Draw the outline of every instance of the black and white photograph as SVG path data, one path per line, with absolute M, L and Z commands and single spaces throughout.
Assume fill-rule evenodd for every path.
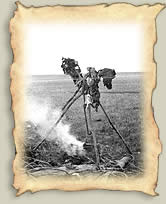
M 60 189 L 87 189 L 86 185 L 81 186 L 86 179 L 93 178 L 91 188 L 95 187 L 95 181 L 97 187 L 102 188 L 126 190 L 135 189 L 142 190 L 150 194 L 155 194 L 154 185 L 157 173 L 157 157 L 160 150 L 160 143 L 157 136 L 157 128 L 152 114 L 151 103 L 151 91 L 154 87 L 155 67 L 152 56 L 153 52 L 152 46 L 155 41 L 155 15 L 162 8 L 159 4 L 150 9 L 145 6 L 137 8 L 131 5 L 121 4 L 120 5 L 88 7 L 59 7 L 33 8 L 29 10 L 20 5 L 15 18 L 22 30 L 22 46 L 18 51 L 22 50 L 18 64 L 20 68 L 20 74 L 24 88 L 20 91 L 24 107 L 19 109 L 19 115 L 18 119 L 23 118 L 20 123 L 16 121 L 21 126 L 16 126 L 16 130 L 23 128 L 23 139 L 16 141 L 18 151 L 16 155 L 21 163 L 21 167 L 28 178 L 33 180 L 31 186 L 37 185 L 36 179 L 53 178 L 63 178 L 66 183 L 71 179 L 76 179 L 78 183 L 78 188 L 71 183 L 67 188 L 60 186 Z M 21 180 L 22 192 L 26 191 L 26 179 Z M 150 180 L 151 173 L 148 166 L 154 164 L 155 169 Z M 148 187 L 143 187 L 146 175 L 149 182 Z M 106 179 L 104 184 L 100 185 L 100 179 Z M 116 15 L 119 10 L 123 11 L 120 16 Z M 112 185 L 106 184 L 107 178 Z M 43 179 L 41 186 L 45 190 Z M 50 12 L 55 8 L 55 14 Z M 19 185 L 18 178 L 15 186 Z M 52 185 L 47 183 L 48 188 Z M 147 150 L 147 143 L 150 144 Z M 149 18 L 149 14 L 154 17 Z M 12 76 L 16 76 L 14 71 Z M 54 185 L 56 189 L 56 179 Z
M 27 34 L 27 44 L 28 50 L 27 55 L 29 62 L 27 64 L 30 76 L 28 87 L 26 92 L 28 106 L 27 117 L 25 124 L 25 166 L 28 172 L 37 174 L 58 171 L 69 174 L 76 173 L 93 172 L 97 171 L 112 175 L 112 171 L 120 176 L 143 173 L 143 169 L 141 137 L 143 135 L 142 120 L 142 106 L 141 102 L 142 92 L 141 82 L 143 73 L 141 71 L 141 27 L 135 24 L 121 25 L 80 25 L 50 25 L 48 28 L 43 25 L 37 26 L 32 26 Z M 34 41 L 34 43 L 28 43 Z

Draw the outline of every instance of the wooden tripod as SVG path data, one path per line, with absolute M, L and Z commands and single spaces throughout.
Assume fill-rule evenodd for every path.
M 80 88 L 78 88 L 73 95 L 66 103 L 62 109 L 62 112 L 58 119 L 52 127 L 48 132 L 43 140 L 39 142 L 33 150 L 35 150 L 41 146 L 42 144 L 46 139 L 52 132 L 58 124 L 62 119 L 68 110 L 74 103 L 74 102 L 82 96 L 83 96 L 83 99 L 84 103 L 83 105 L 85 120 L 87 134 L 86 139 L 87 142 L 87 137 L 88 135 L 92 135 L 94 148 L 96 160 L 96 164 L 97 168 L 100 168 L 100 159 L 98 150 L 97 146 L 97 142 L 95 132 L 93 128 L 92 120 L 91 115 L 91 106 L 89 103 L 88 107 L 85 103 L 85 95 L 84 91 L 81 91 L 79 94 Z M 129 153 L 129 154 L 133 154 L 132 153 L 126 142 L 122 136 L 119 132 L 115 127 L 111 121 L 105 110 L 99 101 L 99 104 L 107 119 L 109 123 L 113 129 L 118 135 L 122 141 Z

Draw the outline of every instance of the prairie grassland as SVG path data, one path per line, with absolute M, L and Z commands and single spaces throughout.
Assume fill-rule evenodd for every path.
M 119 73 L 113 81 L 113 87 L 111 90 L 107 90 L 103 85 L 101 81 L 100 84 L 101 98 L 100 100 L 102 104 L 109 116 L 112 122 L 116 127 L 124 138 L 128 144 L 134 156 L 134 162 L 135 166 L 142 167 L 143 165 L 142 156 L 143 152 L 142 147 L 143 146 L 142 111 L 143 107 L 141 102 L 142 98 L 141 89 L 142 91 L 141 84 L 142 73 Z M 34 77 L 30 86 L 27 91 L 27 96 L 32 100 L 39 104 L 46 103 L 52 111 L 56 109 L 61 109 L 65 103 L 72 95 L 76 89 L 71 79 L 65 76 L 42 76 L 38 77 Z M 109 124 L 104 114 L 100 108 L 99 108 L 98 112 L 92 111 L 92 116 L 93 124 L 97 138 L 97 142 L 101 145 L 109 148 L 110 154 L 113 160 L 121 158 L 127 153 L 126 149 L 119 137 L 112 129 Z M 83 110 L 83 98 L 79 98 L 68 111 L 63 119 L 63 123 L 71 125 L 70 132 L 79 140 L 84 142 L 86 135 L 86 131 L 84 115 Z M 57 157 L 55 147 L 52 147 L 52 153 L 49 157 Z M 48 158 L 45 158 L 43 153 L 42 160 L 48 161 Z M 45 157 L 48 157 L 46 153 Z M 59 154 L 59 157 L 63 156 Z M 55 158 L 51 160 L 55 160 Z

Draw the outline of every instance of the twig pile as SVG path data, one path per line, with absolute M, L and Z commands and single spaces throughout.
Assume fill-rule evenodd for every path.
M 127 154 L 120 159 L 112 158 L 111 153 L 109 146 L 105 146 L 98 143 L 98 148 L 100 159 L 100 166 L 97 170 L 95 163 L 95 159 L 93 145 L 86 146 L 86 154 L 81 156 L 77 155 L 68 155 L 59 145 L 56 140 L 48 140 L 44 141 L 43 145 L 36 150 L 34 150 L 34 146 L 42 137 L 37 133 L 36 128 L 33 123 L 27 122 L 25 125 L 25 147 L 24 162 L 24 166 L 27 172 L 33 175 L 53 174 L 60 175 L 69 175 L 78 176 L 87 174 L 92 173 L 97 173 L 98 177 L 103 176 L 119 176 L 126 177 L 135 174 L 139 174 L 143 172 L 143 170 L 136 166 L 134 162 L 134 157 Z

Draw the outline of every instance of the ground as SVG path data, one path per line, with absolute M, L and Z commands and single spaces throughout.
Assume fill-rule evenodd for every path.
M 133 153 L 134 159 L 133 163 L 135 167 L 143 169 L 143 163 L 142 159 L 143 153 L 143 145 L 142 110 L 143 110 L 141 101 L 142 101 L 141 85 L 142 73 L 119 73 L 113 81 L 113 87 L 111 90 L 107 90 L 100 81 L 101 102 L 112 122 L 124 138 Z M 76 89 L 71 79 L 63 76 L 37 76 L 33 78 L 32 82 L 27 91 L 27 97 L 34 100 L 39 104 L 47 104 L 50 108 L 50 110 L 61 109 L 65 103 L 72 95 Z M 110 160 L 114 161 L 123 158 L 128 153 L 124 145 L 117 134 L 113 131 L 100 107 L 98 112 L 92 111 L 92 118 L 98 144 L 108 152 L 109 152 Z M 69 110 L 63 120 L 63 124 L 71 124 L 70 133 L 74 135 L 78 140 L 84 142 L 86 137 L 86 130 L 83 109 L 83 98 L 79 98 Z M 56 144 L 52 143 L 45 144 L 37 154 L 42 154 L 42 160 L 46 162 L 51 166 L 61 165 L 55 162 L 55 158 L 65 157 L 65 153 L 58 150 L 55 148 Z M 36 142 L 32 136 L 34 134 L 32 130 L 28 132 L 27 137 L 31 137 L 31 143 Z M 35 160 L 28 160 L 26 162 L 31 162 Z M 40 136 L 36 139 L 40 141 Z M 33 155 L 28 156 L 26 157 L 33 157 Z M 50 158 L 50 163 L 48 158 L 48 157 Z

